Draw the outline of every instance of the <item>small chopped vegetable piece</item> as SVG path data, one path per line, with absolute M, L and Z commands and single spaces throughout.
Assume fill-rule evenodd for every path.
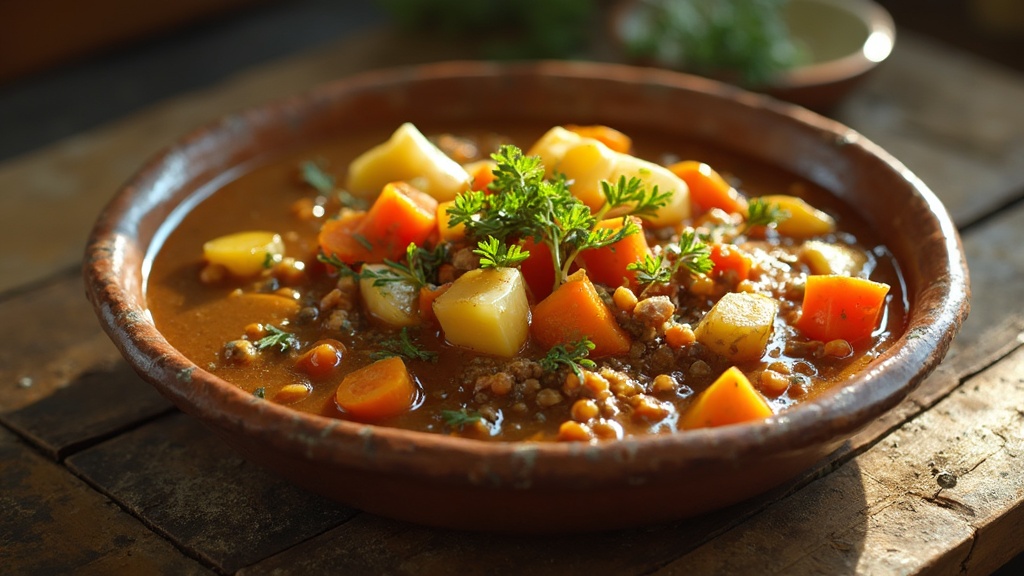
M 247 231 L 219 237 L 204 243 L 203 248 L 204 256 L 209 263 L 223 266 L 233 275 L 241 277 L 254 276 L 264 269 L 268 261 L 272 262 L 276 259 L 280 260 L 285 250 L 284 244 L 279 234 L 273 232 L 263 231 Z
M 586 141 L 595 141 L 592 139 L 586 138 L 561 126 L 555 126 L 550 129 L 536 141 L 526 153 L 527 156 L 539 156 L 548 177 L 563 171 L 560 163 L 566 152 L 570 148 Z
M 455 201 L 440 202 L 437 207 L 436 214 L 438 236 L 441 241 L 455 242 L 466 237 L 466 227 L 464 223 L 460 223 L 453 226 L 449 224 L 451 217 L 447 210 L 454 205 Z
M 849 276 L 859 276 L 868 261 L 868 256 L 862 251 L 850 246 L 830 243 L 814 240 L 809 240 L 802 246 L 799 256 L 808 266 L 812 274 L 820 275 L 835 274 Z
M 632 141 L 629 136 L 619 131 L 607 126 L 601 125 L 591 125 L 587 126 L 573 125 L 565 125 L 566 129 L 583 137 L 598 140 L 613 151 L 626 154 L 630 153 L 632 146 Z
M 521 249 L 530 253 L 529 257 L 520 264 L 520 270 L 529 289 L 530 294 L 534 301 L 540 301 L 547 297 L 554 289 L 555 273 L 551 252 L 546 246 L 535 244 L 531 238 L 526 238 L 520 242 Z
M 586 337 L 596 346 L 589 356 L 593 358 L 625 354 L 630 350 L 631 338 L 617 323 L 614 317 L 602 300 L 585 272 L 581 270 L 569 276 L 565 283 L 534 307 L 531 334 L 544 348 L 549 349 L 557 345 L 571 345 Z
M 784 195 L 769 195 L 760 197 L 760 200 L 769 205 L 777 205 L 779 209 L 788 213 L 788 217 L 776 224 L 776 230 L 783 235 L 796 238 L 805 238 L 832 233 L 836 230 L 835 220 L 828 214 L 815 208 L 799 197 Z
M 605 180 L 611 180 L 617 162 L 616 153 L 598 141 L 588 139 L 567 149 L 558 164 L 558 170 L 566 176 L 570 183 L 570 191 L 594 212 L 600 209 L 605 203 L 605 198 L 601 192 L 600 181 Z
M 670 171 L 686 182 L 689 189 L 691 206 L 694 213 L 701 214 L 714 208 L 718 208 L 731 213 L 745 213 L 747 209 L 747 202 L 744 196 L 734 188 L 717 172 L 708 165 L 697 161 L 682 161 L 668 167 Z
M 419 294 L 418 287 L 409 281 L 397 278 L 386 282 L 381 282 L 372 277 L 364 276 L 359 282 L 361 296 L 365 307 L 371 316 L 390 325 L 398 327 L 414 325 L 420 323 L 420 315 L 418 310 Z M 365 264 L 362 270 L 381 273 L 389 267 L 381 264 Z
M 694 330 L 696 340 L 718 354 L 734 362 L 757 360 L 763 356 L 773 329 L 773 324 L 780 304 L 774 299 L 764 295 L 752 293 L 726 293 L 709 311 Z
M 470 189 L 489 192 L 489 184 L 495 180 L 494 170 L 498 164 L 492 160 L 488 159 L 469 163 L 463 166 L 472 179 Z
M 384 246 L 389 258 L 395 260 L 404 255 L 410 242 L 421 246 L 436 228 L 437 208 L 438 202 L 428 195 L 404 182 L 393 182 L 385 185 L 359 227 L 359 231 L 368 241 L 376 246 Z
M 631 234 L 612 244 L 601 248 L 584 250 L 579 254 L 587 270 L 588 276 L 595 282 L 614 287 L 623 285 L 624 279 L 633 290 L 638 287 L 636 271 L 626 269 L 630 264 L 640 261 L 646 256 L 652 254 L 642 229 L 639 233 Z M 615 230 L 622 228 L 623 224 L 623 218 L 605 219 L 597 224 L 597 228 L 604 228 Z M 633 217 L 633 221 L 639 226 L 643 226 L 640 219 Z
M 438 286 L 428 285 L 420 287 L 418 305 L 420 317 L 423 322 L 432 323 L 437 323 L 437 318 L 433 309 L 433 303 L 452 286 L 452 281 Z
M 842 339 L 852 343 L 870 336 L 878 325 L 889 289 L 889 285 L 865 279 L 836 275 L 812 275 L 807 277 L 801 315 L 795 326 L 810 338 L 826 342 L 837 339 Z
M 720 426 L 763 419 L 773 415 L 773 411 L 765 399 L 751 384 L 745 375 L 734 365 L 727 370 L 699 395 L 680 417 L 679 426 L 683 429 L 690 429 Z
M 464 168 L 446 155 L 432 143 L 410 122 L 400 126 L 387 141 L 365 152 L 349 165 L 347 187 L 351 193 L 365 197 L 374 195 L 387 183 L 400 180 L 409 181 L 423 191 L 439 201 L 451 200 L 458 193 L 470 187 L 471 178 Z
M 752 263 L 750 256 L 734 245 L 720 243 L 716 243 L 712 245 L 709 257 L 714 264 L 712 272 L 715 276 L 721 276 L 730 272 L 734 274 L 736 281 L 748 280 L 749 274 Z
M 481 353 L 504 357 L 512 357 L 523 347 L 529 335 L 530 313 L 525 284 L 519 269 L 509 268 L 474 269 L 457 278 L 446 292 L 434 300 L 433 309 L 449 343 Z
M 326 257 L 338 259 L 342 263 L 351 265 L 360 262 L 380 262 L 389 256 L 386 245 L 379 245 L 371 243 L 360 231 L 360 227 L 366 216 L 366 212 L 346 210 L 340 214 L 338 218 L 325 221 L 321 226 L 318 237 L 318 241 L 320 248 Z
M 661 193 L 672 192 L 671 196 L 666 204 L 657 210 L 655 215 L 644 218 L 656 227 L 671 226 L 678 224 L 690 216 L 690 204 L 688 187 L 685 182 L 663 166 L 627 154 L 619 154 L 612 175 L 607 179 L 614 182 L 621 176 L 639 178 L 647 189 L 657 188 Z
M 296 360 L 295 368 L 314 379 L 321 379 L 333 373 L 341 363 L 345 346 L 336 340 L 324 340 L 315 344 Z
M 416 385 L 401 357 L 393 356 L 378 361 L 348 374 L 338 387 L 335 395 L 338 406 L 352 417 L 362 420 L 376 420 L 400 414 L 408 410 L 412 405 L 416 396 Z

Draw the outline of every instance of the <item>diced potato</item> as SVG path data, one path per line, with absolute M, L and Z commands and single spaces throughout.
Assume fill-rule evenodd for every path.
M 856 277 L 860 275 L 869 258 L 865 253 L 855 248 L 849 246 L 824 242 L 816 240 L 811 240 L 804 243 L 800 251 L 799 257 L 809 266 L 811 274 L 820 275 L 827 275 L 832 274 Z
M 363 153 L 349 165 L 347 187 L 351 193 L 365 197 L 377 194 L 387 183 L 395 181 L 406 181 L 440 201 L 452 200 L 459 193 L 468 189 L 471 183 L 471 177 L 463 167 L 447 156 L 431 142 L 411 123 L 403 123 L 387 141 Z
M 694 330 L 696 340 L 715 352 L 735 362 L 757 360 L 763 356 L 773 329 L 773 324 L 780 305 L 774 298 L 754 293 L 727 293 L 712 308 Z
M 510 268 L 473 269 L 457 279 L 446 292 L 434 300 L 433 309 L 449 343 L 481 353 L 504 357 L 513 357 L 522 347 L 528 338 L 530 325 L 530 310 L 524 281 L 518 269 Z
M 419 289 L 410 282 L 402 280 L 390 281 L 378 286 L 374 286 L 375 278 L 361 278 L 360 283 L 360 291 L 365 308 L 370 315 L 390 325 L 398 327 L 418 324 L 420 319 L 418 309 Z M 365 264 L 363 270 L 379 271 L 389 269 L 385 264 Z
M 685 182 L 665 167 L 627 154 L 614 151 L 596 139 L 584 137 L 559 127 L 550 130 L 531 148 L 528 154 L 541 156 L 549 176 L 556 171 L 564 174 L 571 181 L 570 188 L 574 195 L 596 212 L 604 203 L 604 197 L 600 185 L 601 181 L 617 182 L 620 176 L 640 178 L 648 188 L 658 187 L 660 191 L 672 191 L 673 195 L 667 205 L 660 209 L 654 217 L 647 219 L 655 226 L 668 226 L 677 224 L 690 215 L 689 191 Z M 613 211 L 609 216 L 618 215 Z
M 247 231 L 219 237 L 206 242 L 203 247 L 204 256 L 209 263 L 223 266 L 232 274 L 239 277 L 254 276 L 264 269 L 268 264 L 281 257 L 286 249 L 280 235 L 273 232 L 263 231 Z
M 784 195 L 768 195 L 760 198 L 770 204 L 775 204 L 789 213 L 789 217 L 777 224 L 777 231 L 783 235 L 798 238 L 804 238 L 836 232 L 836 223 L 830 215 L 815 208 L 799 197 Z
M 767 401 L 751 384 L 746 376 L 737 367 L 731 367 L 719 377 L 716 381 L 697 397 L 682 415 L 679 422 L 680 429 L 689 429 L 719 426 L 763 419 L 773 415 L 773 411 Z

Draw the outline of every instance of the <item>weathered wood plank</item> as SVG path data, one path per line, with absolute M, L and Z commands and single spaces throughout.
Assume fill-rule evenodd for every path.
M 0 349 L 0 415 L 27 406 L 48 396 L 85 372 L 109 370 L 121 360 L 116 348 L 102 331 L 85 297 L 81 279 L 77 271 L 69 270 L 46 283 L 0 300 L 0 316 L 6 334 L 18 337 L 5 339 Z
M 281 551 L 346 521 L 355 512 L 298 489 L 248 463 L 194 419 L 175 413 L 71 456 L 66 461 L 70 468 L 184 550 L 228 573 Z
M 966 385 L 833 474 L 778 503 L 760 515 L 667 566 L 663 573 L 713 574 L 718 573 L 848 573 L 852 569 L 859 573 L 986 573 L 1024 550 L 1024 539 L 1020 538 L 1021 518 L 1024 514 L 1024 467 L 1019 464 L 1024 452 L 1024 367 L 1024 349 L 1020 349 L 992 368 L 971 379 Z M 862 502 L 861 506 L 849 506 L 848 502 Z
M 98 574 L 209 574 L 214 573 L 186 556 L 60 466 L 37 454 L 5 429 L 0 429 L 0 529 L 0 571 L 7 575 Z
M 126 362 L 118 362 L 108 368 L 88 372 L 76 378 L 63 387 L 56 390 L 49 396 L 21 409 L 0 416 L 0 420 L 44 450 L 54 459 L 62 458 L 75 449 L 110 436 L 155 416 L 173 410 L 172 405 L 137 375 Z

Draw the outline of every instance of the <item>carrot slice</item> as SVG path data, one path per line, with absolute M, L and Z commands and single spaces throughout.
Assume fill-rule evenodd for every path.
M 747 201 L 736 189 L 729 185 L 721 175 L 705 163 L 694 161 L 683 161 L 669 166 L 669 170 L 686 182 L 689 189 L 692 210 L 695 215 L 705 212 L 714 208 L 719 208 L 728 212 L 746 213 L 747 207 Z
M 331 339 L 327 339 L 317 343 L 296 360 L 295 368 L 305 373 L 314 379 L 321 379 L 331 374 L 341 363 L 345 347 L 341 342 Z
M 370 365 L 350 373 L 343 379 L 336 392 L 336 401 L 339 407 L 353 417 L 362 420 L 376 420 L 400 414 L 406 411 L 412 406 L 416 393 L 416 386 L 402 359 L 394 356 L 377 361 Z
M 807 277 L 801 315 L 795 326 L 813 339 L 825 342 L 837 339 L 844 339 L 851 343 L 869 337 L 878 325 L 889 289 L 888 285 L 861 278 L 838 275 L 812 275 Z
M 554 288 L 555 272 L 551 253 L 547 246 L 542 244 L 535 244 L 531 238 L 525 238 L 519 242 L 522 250 L 530 253 L 529 257 L 520 264 L 520 270 L 529 290 L 533 303 L 542 300 L 552 293 Z
M 629 235 L 617 242 L 606 247 L 581 251 L 580 256 L 592 281 L 612 287 L 623 285 L 625 279 L 631 289 L 637 289 L 636 271 L 627 270 L 627 265 L 644 260 L 644 256 L 651 253 L 640 219 L 634 217 L 633 221 L 642 228 L 639 233 Z M 616 231 L 623 227 L 623 218 L 614 218 L 604 220 L 598 223 L 597 228 L 609 229 Z
M 744 374 L 734 365 L 727 370 L 693 401 L 680 418 L 679 425 L 681 429 L 689 429 L 720 426 L 766 418 L 772 415 L 773 411 L 767 401 L 752 385 Z
M 721 276 L 731 272 L 735 274 L 736 281 L 748 280 L 749 274 L 752 263 L 750 256 L 735 246 L 728 244 L 716 243 L 712 245 L 709 257 L 715 265 L 711 273 L 716 276 Z
M 618 324 L 610 311 L 601 299 L 585 271 L 581 270 L 571 275 L 562 285 L 534 307 L 531 333 L 536 341 L 547 349 L 557 345 L 570 345 L 587 336 L 595 345 L 590 357 L 599 357 L 626 354 L 631 348 L 631 338 Z
M 581 136 L 598 140 L 612 150 L 621 153 L 629 153 L 632 145 L 631 138 L 623 133 L 607 126 L 601 125 L 591 125 L 587 126 L 573 125 L 565 125 L 566 129 Z

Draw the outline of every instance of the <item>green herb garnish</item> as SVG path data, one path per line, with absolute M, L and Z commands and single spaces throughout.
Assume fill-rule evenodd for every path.
M 478 242 L 478 249 L 472 251 L 473 253 L 481 256 L 480 263 L 481 268 L 513 267 L 527 259 L 530 255 L 530 251 L 523 251 L 518 244 L 507 245 L 496 238 L 491 237 L 487 240 Z
M 317 260 L 320 262 L 333 267 L 342 276 L 350 276 L 357 280 L 360 278 L 360 274 L 344 262 L 340 260 L 336 254 L 327 255 L 321 251 L 317 255 Z
M 645 191 L 639 178 L 623 178 L 614 184 L 604 182 L 601 187 L 607 203 L 595 213 L 571 193 L 564 175 L 545 180 L 543 167 L 539 157 L 524 155 L 520 148 L 506 144 L 490 157 L 496 162 L 495 179 L 489 187 L 494 193 L 487 195 L 478 190 L 460 194 L 448 211 L 451 227 L 463 223 L 471 236 L 490 242 L 489 237 L 505 242 L 509 237 L 532 238 L 536 244 L 546 246 L 551 253 L 555 272 L 555 289 L 564 281 L 579 253 L 584 250 L 608 246 L 631 234 L 640 233 L 640 228 L 628 215 L 648 216 L 666 204 L 672 192 Z M 619 229 L 597 228 L 597 224 L 612 210 L 626 211 L 622 225 Z
M 445 426 L 452 429 L 457 429 L 461 431 L 465 426 L 474 424 L 483 420 L 483 416 L 479 412 L 467 411 L 465 408 L 460 410 L 442 410 L 440 415 Z
M 361 277 L 374 279 L 373 286 L 382 286 L 392 282 L 403 281 L 408 282 L 417 288 L 436 283 L 440 266 L 448 260 L 448 244 L 440 244 L 431 250 L 417 246 L 414 242 L 407 245 L 405 263 L 396 262 L 386 258 L 382 263 L 387 267 L 382 269 L 362 268 Z
M 390 357 L 397 356 L 412 360 L 418 360 L 436 362 L 438 358 L 438 353 L 421 349 L 411 340 L 407 328 L 403 327 L 398 338 L 385 340 L 381 342 L 382 350 L 377 351 L 370 354 L 370 358 L 374 360 L 379 360 Z
M 269 334 L 258 340 L 254 345 L 261 351 L 267 348 L 277 346 L 280 352 L 284 352 L 291 348 L 297 347 L 298 343 L 296 336 L 292 333 L 283 330 L 270 324 L 263 325 Z
M 334 177 L 326 172 L 319 162 L 313 161 L 305 161 L 300 166 L 300 171 L 303 181 L 308 184 L 322 194 L 327 195 L 334 191 L 335 181 Z
M 570 368 L 582 384 L 584 377 L 582 368 L 595 369 L 596 365 L 594 361 L 588 358 L 590 352 L 595 348 L 595 344 L 585 336 L 580 340 L 568 346 L 562 345 L 556 345 L 549 350 L 546 356 L 538 361 L 541 367 L 546 371 L 553 372 L 561 366 L 566 366 Z
M 668 284 L 682 267 L 694 274 L 706 273 L 712 270 L 714 264 L 710 257 L 710 247 L 691 230 L 683 231 L 677 242 L 667 247 L 666 251 L 673 253 L 675 257 L 671 264 L 666 265 L 665 254 L 660 254 L 656 256 L 646 255 L 642 261 L 635 262 L 627 265 L 627 270 L 636 271 L 636 278 L 638 283 L 645 286 L 641 296 L 647 292 L 652 286 L 659 284 Z
M 781 208 L 778 204 L 766 202 L 765 200 L 758 198 L 753 198 L 748 204 L 748 208 L 746 221 L 740 233 L 745 234 L 751 229 L 757 226 L 769 226 L 780 223 L 790 217 L 790 213 L 786 210 Z
M 264 399 L 265 397 L 265 387 L 258 387 L 253 391 L 253 395 L 257 398 Z

